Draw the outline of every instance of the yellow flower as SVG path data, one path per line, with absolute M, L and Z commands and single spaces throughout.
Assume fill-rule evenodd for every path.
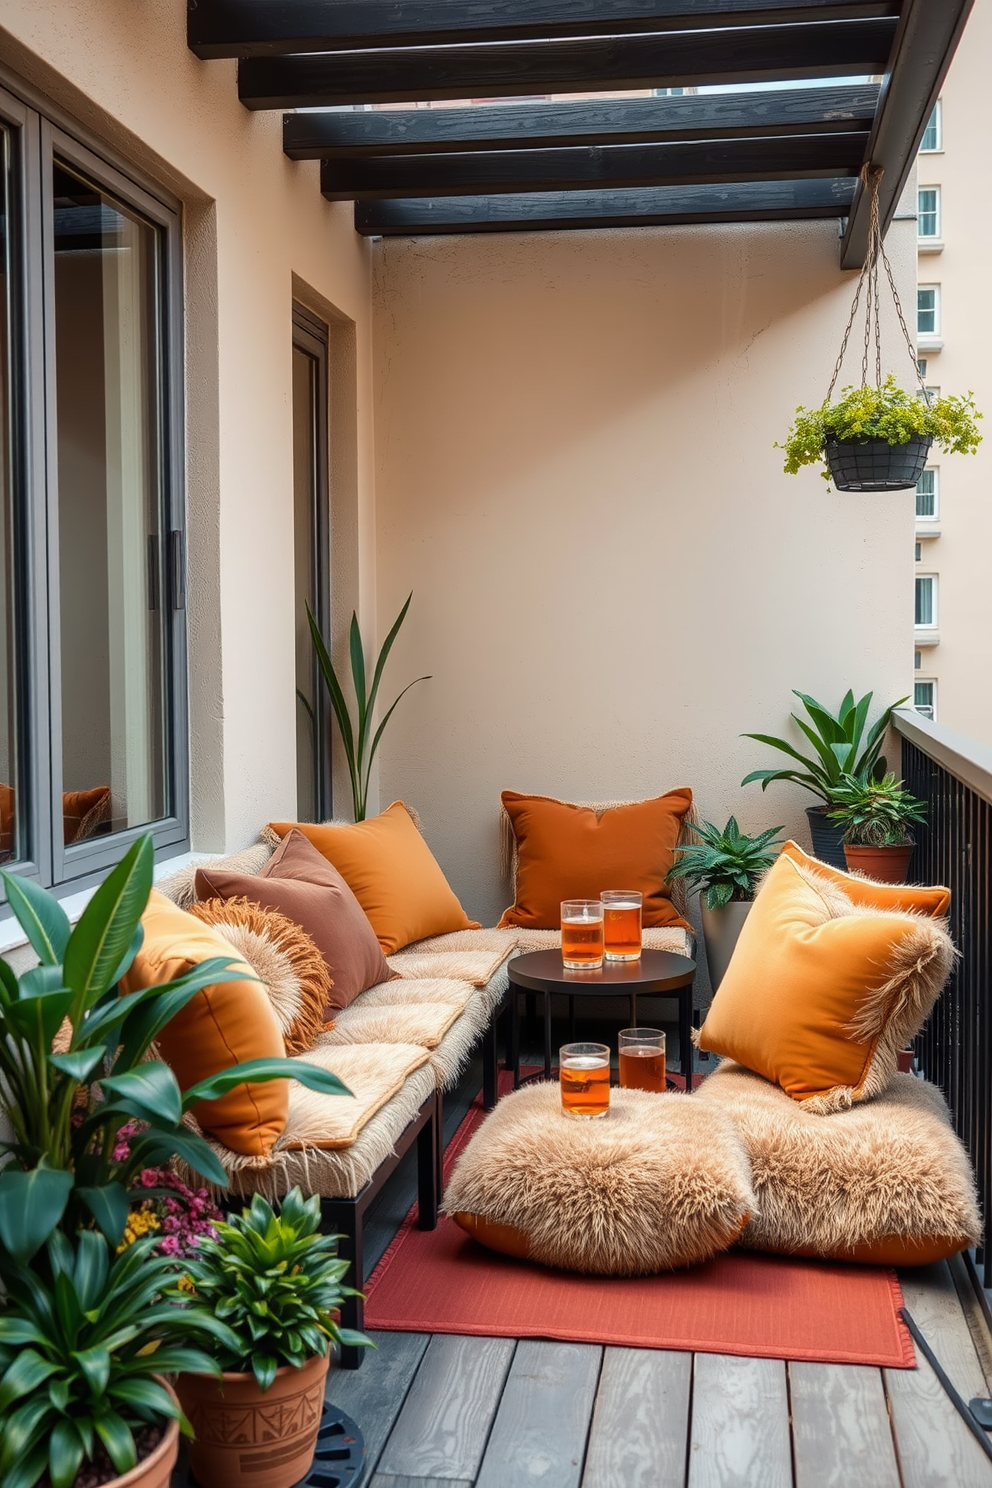
M 116 1254 L 121 1254 L 139 1238 L 160 1228 L 160 1222 L 157 1216 L 149 1210 L 142 1209 L 130 1212 L 122 1241 L 117 1248 Z

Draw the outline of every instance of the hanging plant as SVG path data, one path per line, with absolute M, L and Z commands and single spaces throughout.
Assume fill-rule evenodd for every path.
M 784 444 L 786 473 L 795 474 L 803 465 L 825 463 L 824 480 L 833 480 L 838 490 L 883 491 L 916 487 L 933 443 L 948 453 L 974 453 L 982 439 L 976 422 L 982 417 L 972 396 L 944 396 L 931 400 L 919 371 L 916 351 L 908 330 L 879 227 L 878 192 L 882 172 L 866 168 L 861 174 L 871 198 L 868 248 L 826 400 L 818 409 L 799 406 Z M 910 393 L 900 386 L 892 373 L 882 375 L 879 268 L 883 266 L 919 388 Z M 863 295 L 865 324 L 860 386 L 846 385 L 837 401 L 831 401 Z M 875 380 L 871 385 L 867 377 L 874 344 Z

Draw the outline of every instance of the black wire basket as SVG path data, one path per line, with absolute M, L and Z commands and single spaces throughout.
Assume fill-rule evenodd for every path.
M 877 492 L 915 488 L 925 467 L 931 444 L 931 436 L 921 436 L 898 445 L 879 440 L 860 441 L 827 439 L 824 446 L 824 454 L 835 487 L 840 491 Z

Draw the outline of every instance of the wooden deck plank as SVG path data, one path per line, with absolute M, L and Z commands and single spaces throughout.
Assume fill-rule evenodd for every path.
M 610 1347 L 605 1350 L 581 1488 L 684 1488 L 692 1367 L 692 1355 L 682 1352 Z
M 468 1479 L 457 1480 L 448 1478 L 426 1478 L 407 1475 L 377 1474 L 370 1481 L 369 1488 L 473 1488 L 472 1480 Z
M 370 1331 L 369 1335 L 378 1347 L 358 1370 L 330 1369 L 325 1398 L 348 1414 L 360 1426 L 365 1440 L 367 1472 L 373 1471 L 429 1343 L 430 1334 Z
M 792 1488 L 793 1481 L 785 1362 L 714 1354 L 694 1355 L 694 1369 L 688 1481 L 691 1488 Z
M 430 1341 L 377 1465 L 380 1474 L 429 1478 L 475 1479 L 515 1349 L 514 1340 L 436 1334 Z
M 905 1488 L 988 1488 L 992 1483 L 992 1466 L 954 1408 L 926 1360 L 918 1355 L 918 1370 L 885 1370 L 885 1378 Z M 946 1263 L 901 1276 L 905 1302 L 953 1384 L 966 1401 L 985 1392 L 984 1378 Z
M 881 1370 L 867 1366 L 795 1362 L 788 1365 L 793 1436 L 795 1488 L 847 1488 L 854 1483 L 870 1484 L 872 1488 L 901 1488 L 899 1473 Z
M 602 1348 L 589 1345 L 524 1339 L 518 1344 L 477 1480 L 477 1488 L 524 1488 L 528 1484 L 540 1484 L 542 1488 L 580 1488 L 586 1442 L 600 1371 Z

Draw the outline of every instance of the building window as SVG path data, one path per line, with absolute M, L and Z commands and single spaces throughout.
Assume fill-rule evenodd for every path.
M 301 306 L 293 306 L 293 334 L 294 521 L 297 713 L 297 811 L 299 821 L 321 821 L 331 815 L 329 738 L 326 696 L 318 672 L 306 611 L 308 604 L 326 637 L 329 628 L 328 473 L 328 328 Z
M 919 628 L 934 628 L 937 623 L 937 577 L 933 575 L 917 576 L 915 583 L 915 626 Z
M 925 380 L 927 375 L 927 358 L 922 358 L 917 360 L 917 366 L 919 377 Z
M 922 542 L 915 542 L 915 561 L 918 562 L 922 561 Z
M 916 517 L 921 520 L 935 520 L 938 515 L 939 483 L 939 468 L 926 468 L 922 473 L 916 487 Z
M 921 187 L 918 191 L 917 230 L 919 239 L 940 239 L 940 187 Z
M 935 104 L 923 134 L 920 147 L 921 152 L 934 152 L 942 149 L 942 109 L 941 102 L 939 99 Z
M 914 670 L 919 670 L 922 665 L 922 652 L 919 650 L 915 650 L 914 655 Z
M 939 285 L 920 285 L 918 289 L 917 331 L 920 336 L 939 336 L 940 321 L 939 312 Z
M 932 680 L 915 680 L 914 685 L 914 695 L 913 704 L 916 711 L 934 722 L 936 717 L 936 682 Z
M 14 97 L 0 91 L 0 144 L 3 148 L 0 317 L 0 679 L 6 703 L 0 729 L 0 859 L 49 886 L 82 881 L 112 865 L 140 832 L 151 830 L 158 848 L 180 848 L 188 840 L 184 580 L 180 359 L 181 321 L 179 215 Z
M 667 97 L 684 96 L 688 90 L 683 87 L 672 87 L 668 88 L 655 88 L 654 95 L 658 97 Z

